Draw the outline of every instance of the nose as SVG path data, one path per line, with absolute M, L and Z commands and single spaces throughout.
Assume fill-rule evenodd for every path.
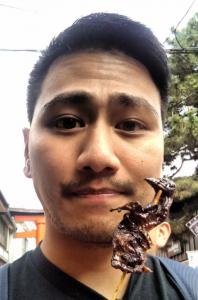
M 77 160 L 77 169 L 80 171 L 91 171 L 95 173 L 101 173 L 106 172 L 104 173 L 112 174 L 116 173 L 119 168 L 120 162 L 115 152 L 115 143 L 113 143 L 113 138 L 111 137 L 112 133 L 107 130 L 99 128 L 95 128 L 89 133 L 84 141 L 82 146 L 81 151 Z

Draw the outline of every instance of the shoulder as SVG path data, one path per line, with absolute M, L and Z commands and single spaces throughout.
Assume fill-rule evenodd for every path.
M 25 264 L 26 266 L 26 262 L 28 262 L 30 255 L 32 252 L 33 251 L 29 251 L 27 252 L 19 258 L 14 261 L 15 262 L 9 263 L 9 268 L 16 268 L 20 267 L 21 269 Z
M 198 280 L 198 269 L 193 268 L 187 265 L 177 261 L 163 257 L 155 257 L 154 259 L 158 260 L 162 266 L 163 265 L 168 271 L 180 272 L 180 274 L 185 276 L 187 273 L 188 275 L 192 274 L 192 276 L 196 276 L 197 282 Z
M 33 251 L 29 251 L 24 254 L 24 255 L 12 262 L 8 263 L 5 265 L 0 267 L 0 274 L 7 274 L 10 283 L 10 280 L 13 280 L 13 278 L 19 278 L 26 272 L 29 267 L 27 266 L 31 265 L 31 258 L 30 260 L 31 252 Z
M 177 284 L 179 288 L 183 291 L 183 293 L 187 298 L 184 299 L 190 299 L 194 300 L 198 299 L 198 288 L 197 290 L 198 284 L 198 269 L 195 269 L 184 264 L 171 259 L 166 258 L 162 257 L 153 257 L 150 259 L 157 261 L 165 270 L 165 271 L 169 273 L 172 278 Z

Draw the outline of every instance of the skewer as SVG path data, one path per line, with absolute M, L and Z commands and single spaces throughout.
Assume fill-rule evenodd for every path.
M 111 299 L 112 300 L 118 300 L 117 295 L 118 297 L 119 292 L 120 292 L 122 287 L 123 287 L 124 280 L 127 273 L 128 272 L 123 272 L 116 288 Z M 162 190 L 159 190 L 155 196 L 153 200 L 153 205 L 157 205 L 159 202 L 160 198 L 162 194 Z
M 120 279 L 118 284 L 115 290 L 111 299 L 112 300 L 117 300 L 117 298 L 118 294 L 122 287 L 124 282 L 125 277 L 127 273 L 128 272 L 123 272 Z
M 153 204 L 156 205 L 158 204 L 162 193 L 162 190 L 159 190 L 155 196 L 154 201 L 153 199 Z

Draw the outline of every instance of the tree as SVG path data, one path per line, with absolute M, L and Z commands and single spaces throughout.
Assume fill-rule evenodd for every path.
M 165 164 L 172 167 L 171 168 L 173 172 L 172 177 L 176 175 L 182 167 L 184 162 L 188 160 L 198 160 L 198 13 L 196 13 L 194 17 L 190 20 L 185 28 L 178 32 L 174 29 L 171 30 L 176 36 L 172 39 L 168 39 L 168 44 L 172 46 L 169 57 L 169 61 L 171 73 L 171 81 L 168 114 L 167 121 L 165 125 Z M 181 165 L 178 167 L 175 166 L 174 161 L 178 156 L 181 158 Z
M 198 175 L 194 175 L 190 177 L 182 177 L 175 179 L 176 187 L 176 192 L 175 192 L 173 205 L 171 206 L 170 213 L 170 222 L 172 229 L 172 235 L 175 236 L 182 238 L 181 237 L 184 232 L 188 232 L 188 230 L 185 224 L 197 214 L 198 209 L 198 205 L 197 201 L 198 197 Z

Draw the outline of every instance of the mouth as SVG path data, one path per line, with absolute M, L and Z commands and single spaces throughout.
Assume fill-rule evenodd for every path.
M 114 181 L 108 183 L 91 180 L 93 181 L 90 183 L 84 184 L 80 181 L 75 183 L 61 184 L 61 191 L 62 197 L 66 200 L 72 201 L 77 203 L 81 206 L 91 207 L 104 208 L 109 211 L 112 206 L 120 206 L 120 203 L 124 205 L 127 201 L 128 203 L 134 195 L 134 189 L 132 184 L 128 182 Z
M 89 187 L 88 188 L 84 188 L 74 191 L 70 191 L 70 193 L 66 196 L 70 199 L 76 201 L 81 201 L 81 204 L 90 207 L 105 207 L 109 210 L 109 206 L 112 206 L 112 202 L 115 203 L 120 203 L 121 199 L 120 198 L 127 195 L 123 192 L 115 189 L 105 187 L 96 189 L 97 188 L 93 188 Z M 128 201 L 125 198 L 124 202 Z
M 124 194 L 123 192 L 115 190 L 116 189 L 102 188 L 98 189 L 90 188 L 83 188 L 85 189 L 76 190 L 78 191 L 71 192 L 71 196 L 85 197 L 94 196 L 110 196 Z

